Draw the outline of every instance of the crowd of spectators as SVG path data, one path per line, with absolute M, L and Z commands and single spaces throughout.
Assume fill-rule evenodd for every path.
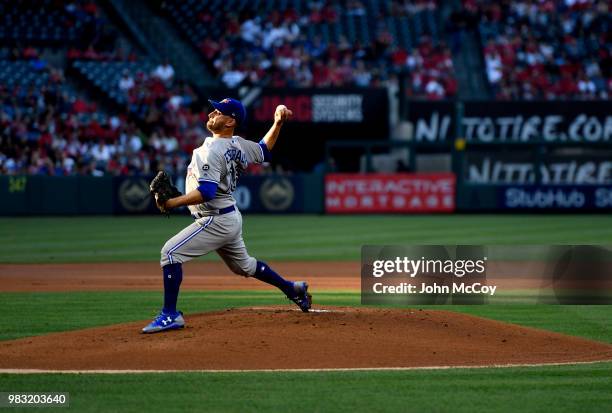
M 220 16 L 214 16 L 211 11 L 203 11 L 197 16 L 200 24 L 222 26 L 225 34 L 221 37 L 206 36 L 199 45 L 206 61 L 211 62 L 211 68 L 227 87 L 233 88 L 243 85 L 250 85 L 278 87 L 340 87 L 344 86 L 379 87 L 397 81 L 399 73 L 407 73 L 411 76 L 410 95 L 434 98 L 452 97 L 456 92 L 456 84 L 450 51 L 443 43 L 437 44 L 429 36 L 423 36 L 412 50 L 402 48 L 385 23 L 386 18 L 410 15 L 426 10 L 435 10 L 437 6 L 434 0 L 415 0 L 393 1 L 389 8 L 381 8 L 379 16 L 367 16 L 367 9 L 361 1 L 350 0 L 342 10 L 331 2 L 315 1 L 308 2 L 308 12 L 300 14 L 290 7 L 283 11 L 230 13 Z M 338 24 L 341 15 L 352 16 L 362 16 L 379 22 L 369 43 L 349 40 L 345 34 L 341 34 L 337 40 L 326 40 L 320 33 L 312 35 L 309 30 L 310 26 Z
M 173 67 L 167 60 L 150 70 L 133 72 L 126 69 L 114 85 L 126 104 L 113 114 L 82 97 L 68 86 L 62 71 L 50 66 L 38 47 L 18 45 L 0 48 L 0 60 L 27 61 L 34 71 L 46 74 L 44 86 L 0 83 L 0 174 L 91 175 L 116 175 L 149 174 L 162 169 L 174 174 L 184 174 L 191 152 L 209 134 L 206 129 L 206 110 L 189 84 L 178 81 Z M 197 15 L 201 23 L 223 26 L 224 36 L 204 38 L 199 48 L 221 81 L 228 87 L 247 85 L 279 87 L 375 87 L 397 82 L 399 73 L 406 76 L 409 95 L 433 100 L 454 97 L 457 91 L 451 52 L 445 43 L 423 34 L 411 48 L 402 47 L 384 22 L 388 16 L 411 15 L 426 10 L 436 10 L 437 4 L 434 0 L 394 0 L 376 16 L 367 16 L 379 20 L 371 42 L 352 41 L 342 32 L 335 42 L 309 29 L 315 25 L 334 25 L 347 16 L 366 16 L 369 12 L 360 0 L 348 0 L 342 10 L 329 1 L 308 1 L 308 13 L 299 13 L 290 7 L 283 11 L 224 13 L 221 20 L 206 11 Z M 480 28 L 487 78 L 497 99 L 608 99 L 612 91 L 612 51 L 610 2 L 606 0 L 463 0 L 463 12 L 468 28 Z M 64 25 L 80 23 L 80 40 L 65 48 L 67 60 L 137 60 L 135 54 L 116 48 L 117 32 L 107 23 L 94 1 L 45 1 L 45 7 L 58 7 L 66 17 Z
M 117 86 L 126 97 L 126 105 L 109 115 L 109 108 L 102 108 L 79 95 L 66 81 L 63 71 L 53 67 L 45 57 L 45 39 L 33 39 L 31 44 L 24 36 L 21 43 L 0 48 L 0 61 L 27 62 L 35 76 L 29 79 L 44 79 L 42 88 L 40 83 L 0 82 L 0 174 L 30 174 L 63 175 L 82 174 L 100 176 L 106 174 L 113 175 L 146 174 L 161 169 L 174 173 L 183 174 L 192 150 L 199 145 L 206 134 L 205 123 L 207 116 L 205 108 L 198 108 L 196 95 L 189 85 L 176 81 L 173 67 L 167 62 L 161 63 L 150 72 L 137 72 L 133 78 L 127 72 Z M 31 16 L 41 14 L 57 21 L 65 43 L 63 52 L 68 60 L 84 60 L 107 61 L 112 60 L 137 61 L 136 55 L 119 48 L 118 31 L 106 19 L 96 3 L 90 0 L 46 0 L 38 1 L 22 0 L 10 11 L 16 15 Z M 68 36 L 75 31 L 79 34 L 74 40 Z
M 0 174 L 89 175 L 127 175 L 152 173 L 159 169 L 179 174 L 184 173 L 188 155 L 201 141 L 205 133 L 206 112 L 194 112 L 189 106 L 180 106 L 170 111 L 152 104 L 146 122 L 137 124 L 130 119 L 126 112 L 109 116 L 96 105 L 75 94 L 67 87 L 62 71 L 48 67 L 49 79 L 47 85 L 40 87 L 21 85 L 0 85 Z
M 434 46 L 428 38 L 423 38 L 420 42 L 418 46 L 409 53 L 402 50 L 396 50 L 392 56 L 394 64 L 399 68 L 402 64 L 406 66 L 410 82 L 407 92 L 409 96 L 418 97 L 425 97 L 429 100 L 436 100 L 455 97 L 457 91 L 458 85 L 455 77 L 451 52 L 449 48 L 444 46 Z
M 198 100 L 198 96 L 188 83 L 177 81 L 173 67 L 166 61 L 157 66 L 149 73 L 139 71 L 133 75 L 127 69 L 123 72 L 116 86 L 125 98 L 125 112 L 139 120 L 146 134 L 153 136 L 164 130 L 174 136 L 180 136 L 185 146 L 193 148 L 199 136 L 207 131 L 196 125 L 203 124 L 207 118 L 207 114 Z
M 188 85 L 174 82 L 174 73 L 172 67 L 168 65 L 161 65 L 149 74 L 143 70 L 139 70 L 133 73 L 126 69 L 122 73 L 118 81 L 117 86 L 122 95 L 128 103 L 130 112 L 137 114 L 141 118 L 146 118 L 153 108 L 162 107 L 176 109 L 181 106 L 189 106 L 196 98 L 195 94 Z M 164 70 L 164 66 L 169 67 L 169 72 Z
M 471 20 L 478 22 L 482 39 L 487 77 L 497 99 L 607 99 L 612 95 L 612 26 L 611 3 L 607 0 L 544 0 L 540 1 L 524 0 L 520 1 L 464 0 L 464 8 L 475 17 Z

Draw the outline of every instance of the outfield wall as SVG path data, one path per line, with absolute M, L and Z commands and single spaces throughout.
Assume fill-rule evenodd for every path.
M 101 177 L 79 176 L 55 177 L 34 175 L 36 176 L 0 176 L 0 215 L 9 216 L 46 215 L 103 215 L 107 214 L 134 215 L 158 212 L 149 193 L 150 176 L 118 177 Z M 319 213 L 323 211 L 323 174 L 297 174 L 289 176 L 243 176 L 234 195 L 241 211 L 248 213 Z M 176 181 L 181 190 L 182 178 Z
M 98 178 L 89 176 L 77 176 L 57 177 L 33 175 L 35 176 L 0 176 L 0 215 L 57 215 L 80 214 L 108 214 L 113 213 L 113 178 L 109 177 Z
M 317 174 L 250 176 L 242 177 L 234 195 L 240 210 L 246 213 L 328 213 L 335 214 L 390 213 L 401 214 L 471 212 L 605 212 L 612 211 L 612 185 L 476 184 L 461 182 L 453 173 L 355 174 Z M 78 176 L 60 177 L 38 176 L 0 176 L 0 216 L 54 215 L 133 215 L 158 213 L 148 191 L 149 177 L 100 177 Z M 188 213 L 185 209 L 176 213 Z

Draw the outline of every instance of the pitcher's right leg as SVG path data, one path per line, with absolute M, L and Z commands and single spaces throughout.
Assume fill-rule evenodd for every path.
M 303 311 L 306 312 L 310 309 L 312 301 L 311 296 L 308 292 L 308 284 L 303 281 L 293 282 L 284 278 L 273 270 L 269 265 L 250 256 L 247 251 L 241 236 L 218 249 L 217 252 L 232 271 L 237 274 L 247 277 L 252 277 L 276 287 L 279 289 Z

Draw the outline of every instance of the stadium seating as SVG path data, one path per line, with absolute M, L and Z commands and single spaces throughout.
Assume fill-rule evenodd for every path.
M 171 19 L 193 45 L 201 50 L 210 68 L 229 87 L 247 84 L 285 87 L 298 86 L 379 86 L 394 80 L 397 73 L 417 71 L 422 68 L 409 67 L 399 59 L 425 43 L 435 49 L 431 54 L 421 55 L 426 67 L 428 59 L 436 60 L 444 51 L 439 25 L 440 16 L 435 1 L 408 1 L 400 2 L 384 0 L 317 2 L 294 0 L 260 0 L 252 1 L 236 0 L 218 1 L 185 0 L 164 2 Z M 427 79 L 434 79 L 445 90 L 441 97 L 453 96 L 457 87 L 447 87 L 454 79 L 452 66 L 439 67 L 422 74 L 426 79 L 422 87 L 415 87 L 411 94 L 415 96 L 426 96 Z M 362 66 L 371 75 L 358 77 L 352 70 Z M 319 62 L 327 62 L 327 67 L 320 68 Z
M 196 98 L 187 86 L 173 83 L 166 85 L 150 74 L 155 67 L 151 62 L 124 62 L 74 61 L 74 67 L 93 85 L 116 101 L 119 111 L 112 114 L 80 96 L 65 79 L 62 72 L 41 59 L 12 61 L 0 59 L 0 174 L 46 174 L 55 175 L 78 174 L 100 175 L 105 174 L 141 174 L 156 170 L 160 167 L 174 173 L 183 173 L 188 155 L 201 141 L 203 121 L 207 118 L 205 113 L 191 111 L 190 106 Z M 121 91 L 117 85 L 122 73 L 129 73 L 138 79 L 129 91 Z M 150 113 L 162 113 L 166 115 L 156 118 Z M 7 57 L 4 50 L 0 55 Z
M 68 45 L 78 46 L 84 49 L 93 44 L 96 49 L 113 46 L 115 33 L 107 24 L 103 16 L 99 13 L 98 6 L 92 1 L 81 2 L 62 0 L 0 0 L 0 42 L 7 44 L 13 44 L 46 45 L 60 47 Z
M 58 2 L 49 0 L 36 2 L 32 1 L 21 1 L 1 0 L 0 5 L 0 18 L 3 22 L 0 26 L 0 40 L 20 42 L 25 41 L 31 42 L 56 43 L 68 41 L 75 42 L 83 28 L 83 23 L 80 19 L 75 21 L 69 13 L 62 7 L 58 7 Z
M 99 62 L 93 61 L 82 61 L 78 60 L 73 62 L 73 67 L 101 91 L 118 104 L 126 104 L 128 101 L 128 93 L 120 90 L 119 82 L 122 75 L 125 71 L 134 78 L 151 73 L 154 67 L 153 63 L 145 61 L 130 62 L 120 61 Z
M 609 99 L 612 92 L 612 16 L 608 0 L 574 0 L 526 1 L 462 0 L 463 9 L 433 0 L 159 0 L 164 15 L 200 53 L 221 84 L 233 87 L 245 85 L 280 87 L 379 87 L 396 84 L 400 75 L 405 77 L 408 97 L 436 100 L 455 97 L 458 91 L 453 59 L 446 43 L 448 26 L 442 26 L 442 9 L 464 12 L 470 22 L 467 28 L 478 32 L 491 91 L 496 99 Z M 202 141 L 206 116 L 189 84 L 154 75 L 158 64 L 149 56 L 138 56 L 133 46 L 93 0 L 0 0 L 0 173 L 91 174 L 123 174 L 148 172 L 162 165 L 170 171 L 180 171 L 191 150 Z M 91 158 L 94 145 L 98 154 L 111 150 L 113 159 Z M 102 141 L 111 147 L 99 149 Z
M 611 34 L 612 20 L 609 1 L 575 0 L 537 2 L 517 1 L 510 3 L 500 3 L 488 0 L 464 0 L 464 7 L 475 15 L 482 43 L 488 79 L 496 99 L 608 99 L 612 91 L 612 40 Z
M 39 61 L 16 61 L 0 60 L 0 84 L 1 84 L 11 87 L 17 85 L 29 85 L 38 87 L 47 84 L 49 75 L 45 69 L 46 63 Z

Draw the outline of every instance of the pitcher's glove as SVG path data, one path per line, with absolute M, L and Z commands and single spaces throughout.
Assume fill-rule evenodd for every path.
M 180 191 L 174 186 L 168 174 L 164 171 L 159 171 L 150 184 L 150 192 L 154 199 L 159 210 L 169 216 L 169 210 L 165 206 L 168 200 L 182 195 Z

